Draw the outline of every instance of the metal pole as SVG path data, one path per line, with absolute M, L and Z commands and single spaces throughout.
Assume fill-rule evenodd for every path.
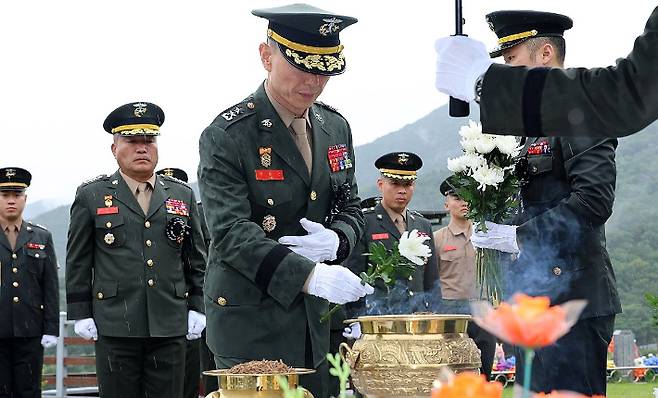
M 66 319 L 67 315 L 66 312 L 59 312 L 59 337 L 57 341 L 56 352 L 56 373 L 55 377 L 56 381 L 56 397 L 61 398 L 65 397 L 66 395 L 64 383 L 64 377 L 66 377 L 66 369 L 64 365 L 64 358 L 66 353 L 64 341 L 66 330 Z

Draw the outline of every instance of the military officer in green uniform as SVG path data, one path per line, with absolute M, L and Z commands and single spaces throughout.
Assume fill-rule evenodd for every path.
M 0 168 L 0 370 L 0 398 L 41 398 L 41 380 L 43 360 L 43 348 L 56 346 L 59 331 L 59 299 L 57 265 L 52 236 L 44 227 L 24 221 L 22 217 L 27 198 L 25 191 L 31 182 L 31 175 L 27 170 L 16 167 Z
M 393 289 L 389 291 L 384 285 L 376 286 L 375 294 L 364 299 L 355 305 L 350 305 L 351 315 L 408 313 L 429 310 L 429 298 L 434 303 L 441 303 L 441 293 L 439 277 L 438 261 L 434 253 L 434 245 L 432 229 L 429 221 L 416 212 L 409 210 L 408 206 L 413 197 L 418 171 L 422 166 L 422 159 L 412 152 L 393 152 L 381 156 L 375 162 L 375 167 L 380 171 L 380 176 L 377 180 L 377 185 L 382 197 L 381 202 L 373 208 L 364 210 L 365 224 L 364 232 L 354 251 L 344 264 L 357 275 L 368 270 L 368 258 L 365 254 L 369 252 L 371 243 L 381 242 L 390 250 L 398 242 L 403 232 L 417 230 L 419 234 L 429 237 L 425 244 L 433 251 L 424 266 L 418 266 L 414 274 L 404 281 L 398 281 Z M 355 323 L 345 330 L 345 337 L 356 338 L 360 337 L 359 324 Z M 426 291 L 431 292 L 431 297 L 421 293 Z
M 518 168 L 523 184 L 521 191 L 522 207 L 512 226 L 490 224 L 487 233 L 477 232 L 470 238 L 474 246 L 518 253 L 520 247 L 520 256 L 509 268 L 509 293 L 519 291 L 534 296 L 549 296 L 553 305 L 575 299 L 586 299 L 588 303 L 572 330 L 554 345 L 537 350 L 533 365 L 532 391 L 568 390 L 587 395 L 605 395 L 607 347 L 613 335 L 615 314 L 622 312 L 614 274 L 605 244 L 605 223 L 612 213 L 615 193 L 616 170 L 615 159 L 616 139 L 592 138 L 561 138 L 539 137 L 526 141 Z M 487 15 L 487 20 L 499 39 L 499 47 L 490 53 L 492 57 L 502 56 L 508 65 L 563 68 L 565 49 L 564 31 L 572 27 L 572 20 L 564 15 L 545 12 L 512 10 L 494 12 Z M 525 365 L 522 354 L 517 352 L 517 372 L 522 373 Z
M 212 241 L 204 290 L 208 322 L 207 340 L 220 369 L 248 360 L 279 359 L 292 366 L 319 369 L 316 374 L 302 378 L 301 383 L 317 397 L 326 397 L 327 355 L 329 348 L 329 322 L 319 322 L 331 302 L 341 304 L 356 300 L 372 290 L 346 268 L 337 265 L 350 254 L 364 228 L 354 173 L 354 155 L 350 125 L 335 109 L 316 101 L 331 76 L 344 72 L 346 63 L 338 33 L 358 20 L 352 17 L 331 13 L 303 3 L 275 8 L 254 10 L 253 14 L 268 20 L 267 40 L 258 47 L 262 64 L 267 73 L 267 79 L 253 94 L 219 114 L 200 138 L 199 186 Z
M 194 193 L 188 185 L 178 179 L 154 174 L 158 159 L 157 137 L 165 116 L 161 108 L 149 102 L 136 102 L 121 106 L 109 114 L 102 127 L 113 136 L 112 152 L 120 168 L 111 175 L 102 175 L 82 184 L 78 189 L 72 206 L 68 238 L 66 279 L 68 318 L 75 320 L 74 331 L 82 337 L 95 340 L 100 397 L 137 397 L 152 396 L 178 398 L 182 396 L 185 346 L 185 339 L 199 339 L 205 324 L 202 295 L 205 260 L 204 243 Z
M 488 61 L 484 45 L 478 41 L 464 36 L 443 38 L 438 41 L 437 88 L 441 91 L 465 101 L 479 101 L 483 130 L 493 134 L 502 134 L 532 136 L 573 136 L 618 137 L 633 134 L 658 119 L 658 27 L 658 7 L 653 10 L 648 20 L 643 34 L 636 39 L 631 53 L 625 58 L 619 59 L 615 67 L 585 69 L 581 68 L 560 69 L 556 68 L 513 68 Z

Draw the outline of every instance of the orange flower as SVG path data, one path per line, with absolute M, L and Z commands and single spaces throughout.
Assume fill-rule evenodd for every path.
M 439 383 L 437 387 L 432 389 L 431 398 L 501 398 L 503 388 L 501 384 L 497 382 L 487 382 L 484 375 L 480 375 L 473 373 L 465 372 L 457 375 L 446 383 Z
M 558 339 L 569 331 L 586 305 L 586 300 L 573 300 L 558 306 L 550 306 L 550 299 L 546 297 L 532 297 L 522 294 L 516 294 L 512 300 L 512 304 L 503 302 L 496 310 L 488 302 L 479 302 L 472 304 L 473 316 L 475 322 L 481 327 L 506 342 L 518 346 L 534 349 L 552 344 Z

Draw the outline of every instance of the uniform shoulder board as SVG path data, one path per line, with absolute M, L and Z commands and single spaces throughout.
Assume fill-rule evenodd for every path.
M 189 188 L 189 184 L 186 182 L 175 177 L 171 176 L 164 175 L 160 175 L 163 179 L 181 184 Z
M 335 108 L 327 104 L 320 101 L 316 101 L 315 103 L 333 112 L 340 114 L 338 110 Z
M 200 205 L 202 205 L 202 204 L 201 200 L 198 200 L 197 203 L 198 207 Z
M 409 213 L 413 215 L 414 216 L 420 217 L 424 219 L 425 219 L 425 218 L 422 213 L 418 212 L 420 211 L 413 210 L 409 210 Z
M 102 174 L 87 180 L 82 183 L 81 186 L 85 186 L 97 181 L 104 180 L 108 178 L 108 175 L 104 174 Z
M 218 123 L 224 127 L 227 127 L 244 118 L 248 116 L 256 113 L 256 107 L 253 101 L 253 95 L 244 100 L 230 107 L 223 111 L 216 117 L 215 122 Z
M 373 213 L 375 208 L 376 207 L 368 207 L 366 208 L 362 208 L 362 213 L 365 214 Z
M 33 223 L 32 221 L 28 221 L 29 224 L 34 227 L 37 227 L 43 230 L 47 231 L 47 228 L 44 226 L 40 224 Z

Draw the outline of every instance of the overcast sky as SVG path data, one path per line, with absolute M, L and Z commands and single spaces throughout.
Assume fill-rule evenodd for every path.
M 0 71 L 0 165 L 25 167 L 33 173 L 33 183 L 28 192 L 30 202 L 43 199 L 71 200 L 79 182 L 99 174 L 113 172 L 117 167 L 110 151 L 111 137 L 101 127 L 107 114 L 121 104 L 139 100 L 157 103 L 165 110 L 166 118 L 159 141 L 160 167 L 181 167 L 194 177 L 198 160 L 198 136 L 217 114 L 254 91 L 265 77 L 258 55 L 258 44 L 265 38 L 267 22 L 250 14 L 250 9 L 288 4 L 284 1 L 193 1 L 139 0 L 85 1 L 19 0 L 0 3 L 0 34 L 3 44 Z M 416 120 L 448 101 L 434 89 L 435 39 L 454 33 L 454 0 L 359 1 L 355 0 L 317 0 L 311 4 L 328 10 L 357 17 L 360 21 L 340 34 L 347 59 L 347 73 L 331 79 L 320 99 L 337 108 L 351 123 L 355 144 L 364 144 Z M 565 0 L 540 1 L 524 0 L 464 0 L 465 33 L 494 47 L 496 39 L 483 19 L 488 12 L 503 9 L 532 9 L 565 13 L 574 19 L 574 28 L 567 32 L 567 66 L 607 66 L 631 50 L 634 38 L 640 34 L 656 2 L 647 0 L 612 2 Z

